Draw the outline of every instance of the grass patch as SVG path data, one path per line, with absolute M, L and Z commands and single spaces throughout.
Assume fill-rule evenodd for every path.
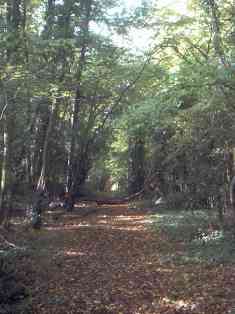
M 176 255 L 170 255 L 169 259 L 173 259 L 179 262 L 190 262 L 188 263 L 197 262 L 202 262 L 217 263 L 221 264 L 226 263 L 235 263 L 235 236 L 233 232 L 221 228 L 215 215 L 209 213 L 201 210 L 192 212 L 184 211 L 171 211 L 159 212 L 151 217 L 154 221 L 153 226 L 154 230 L 158 233 L 160 232 L 164 234 L 167 240 L 167 246 L 163 250 L 166 255 L 169 245 L 173 252 L 175 243 L 181 243 L 182 244 L 183 251 Z

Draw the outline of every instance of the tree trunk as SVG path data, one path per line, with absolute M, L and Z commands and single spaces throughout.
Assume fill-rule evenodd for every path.
M 128 191 L 130 195 L 134 194 L 138 192 L 143 189 L 144 186 L 145 176 L 144 164 L 145 160 L 145 152 L 144 143 L 142 139 L 138 137 L 137 138 L 131 139 L 129 141 L 129 159 L 128 180 Z
M 6 114 L 4 113 L 2 118 L 3 124 L 3 151 L 2 162 L 1 177 L 1 181 L 0 200 L 0 212 L 1 210 L 0 220 L 1 224 L 4 220 L 5 214 L 5 201 L 4 203 L 5 197 L 6 181 L 7 163 L 8 145 L 8 136 L 6 124 Z
M 36 189 L 34 197 L 34 204 L 32 210 L 32 214 L 31 219 L 32 227 L 36 229 L 41 227 L 42 222 L 41 215 L 44 203 L 45 203 L 45 195 L 46 179 L 47 159 L 49 146 L 49 142 L 53 126 L 55 113 L 56 103 L 57 102 L 53 101 L 51 106 L 51 110 L 49 120 L 45 137 L 44 141 L 42 159 L 41 170 Z
M 232 150 L 233 160 L 233 175 L 232 179 L 230 183 L 230 190 L 229 188 L 230 196 L 230 200 L 233 213 L 234 219 L 235 221 L 235 149 Z
M 77 188 L 79 172 L 77 158 L 78 160 L 78 139 L 77 141 L 79 130 L 79 112 L 80 112 L 82 93 L 81 95 L 82 84 L 82 80 L 83 72 L 86 62 L 86 55 L 88 46 L 89 32 L 89 25 L 90 21 L 91 9 L 92 0 L 88 0 L 86 1 L 82 1 L 81 6 L 81 22 L 80 24 L 82 40 L 82 44 L 80 52 L 78 69 L 76 77 L 77 81 L 77 86 L 75 96 L 74 108 L 72 116 L 72 133 L 70 147 L 68 156 L 67 171 L 66 189 L 67 195 L 65 202 L 66 209 L 71 211 L 73 209 L 75 200 L 75 195 Z
M 231 181 L 230 186 L 230 199 L 232 207 L 232 209 L 235 216 L 235 176 L 234 176 Z
M 218 7 L 215 0 L 210 0 L 209 2 L 209 6 L 211 13 L 212 26 L 213 38 L 213 44 L 215 52 L 217 55 L 222 65 L 226 67 L 228 66 L 228 62 L 226 59 L 221 36 L 220 24 L 220 20 Z

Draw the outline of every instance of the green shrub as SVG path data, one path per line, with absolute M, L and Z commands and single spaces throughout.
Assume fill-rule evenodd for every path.
M 152 216 L 153 222 L 153 227 L 156 233 L 163 232 L 168 242 L 172 247 L 176 242 L 182 242 L 184 251 L 180 256 L 172 256 L 172 258 L 177 259 L 177 261 L 201 262 L 226 263 L 235 262 L 235 238 L 233 232 L 224 230 L 220 226 L 215 214 L 213 215 L 207 211 L 201 211 L 192 212 L 186 211 L 171 211 L 159 212 Z

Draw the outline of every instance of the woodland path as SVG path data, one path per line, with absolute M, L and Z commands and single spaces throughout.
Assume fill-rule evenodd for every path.
M 164 235 L 153 231 L 151 227 L 151 216 L 149 211 L 130 210 L 125 204 L 100 206 L 95 213 L 82 217 L 77 207 L 73 213 L 64 215 L 48 221 L 42 231 L 28 233 L 27 238 L 24 237 L 25 245 L 31 245 L 31 255 L 22 259 L 21 272 L 25 272 L 26 284 L 32 288 L 33 314 L 75 314 L 174 314 L 218 314 L 228 313 L 228 309 L 232 307 L 232 296 L 235 279 L 234 266 L 215 266 L 204 264 L 174 264 L 168 257 L 174 254 L 181 254 L 183 250 L 183 245 L 179 243 L 172 246 Z

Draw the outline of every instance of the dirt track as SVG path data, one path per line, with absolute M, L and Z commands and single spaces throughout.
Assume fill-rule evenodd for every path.
M 84 217 L 80 216 L 81 208 L 76 208 L 73 213 L 59 216 L 47 223 L 42 231 L 29 233 L 24 239 L 25 243 L 31 246 L 32 255 L 24 258 L 21 271 L 25 272 L 26 283 L 32 287 L 33 307 L 33 314 L 68 314 L 72 313 L 93 314 L 182 314 L 225 314 L 231 305 L 231 292 L 234 285 L 234 279 L 231 275 L 235 269 L 215 267 L 208 265 L 176 265 L 165 258 L 171 254 L 181 254 L 182 247 L 181 243 L 172 246 L 163 235 L 156 235 L 151 229 L 151 217 L 147 211 L 140 211 L 128 210 L 127 205 L 119 205 L 99 206 L 98 210 Z

